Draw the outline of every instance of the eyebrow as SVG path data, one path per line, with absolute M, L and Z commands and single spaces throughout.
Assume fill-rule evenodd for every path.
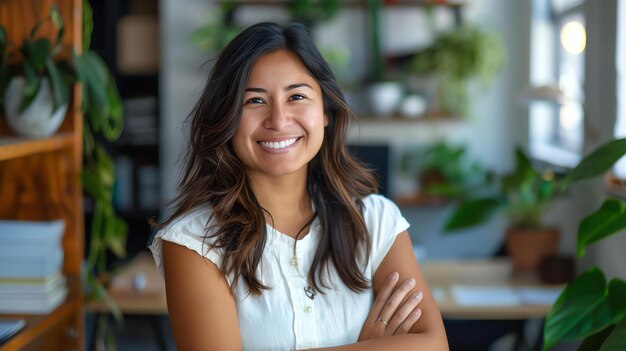
M 295 89 L 301 87 L 309 87 L 307 88 L 313 89 L 309 84 L 305 83 L 295 83 L 297 84 L 292 84 L 284 88 L 285 91 L 287 91 Z M 265 90 L 267 89 L 254 87 L 250 87 L 245 89 L 245 92 L 253 92 L 266 93 L 269 91 Z

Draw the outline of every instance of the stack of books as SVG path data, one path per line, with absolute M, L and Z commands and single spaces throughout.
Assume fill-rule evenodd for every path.
M 41 222 L 25 221 L 10 221 L 0 220 L 0 313 L 35 314 L 43 314 L 51 312 L 64 301 L 68 293 L 65 278 L 62 273 L 63 263 L 63 253 L 62 239 L 65 225 L 62 220 Z

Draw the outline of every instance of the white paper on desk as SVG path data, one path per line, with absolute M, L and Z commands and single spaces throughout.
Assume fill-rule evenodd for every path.
M 543 305 L 552 305 L 556 300 L 562 291 L 562 288 L 542 287 L 518 287 L 488 286 L 453 285 L 451 288 L 451 293 L 457 304 L 464 306 L 517 306 L 526 304 Z
M 516 306 L 522 304 L 520 297 L 515 288 L 511 287 L 493 286 L 480 286 L 458 285 L 453 285 L 451 288 L 451 293 L 456 303 L 462 306 Z
M 523 303 L 527 304 L 546 305 L 550 305 L 554 304 L 564 288 L 558 287 L 525 287 L 523 288 L 518 288 L 518 292 Z

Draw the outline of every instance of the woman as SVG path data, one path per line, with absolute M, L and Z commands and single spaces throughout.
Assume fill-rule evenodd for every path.
M 406 229 L 409 225 L 392 202 L 376 193 L 377 185 L 374 177 L 347 152 L 344 143 L 351 113 L 329 67 L 315 47 L 305 27 L 296 23 L 283 28 L 271 23 L 261 23 L 244 30 L 223 50 L 214 67 L 201 97 L 190 117 L 191 134 L 189 150 L 174 213 L 163 224 L 150 247 L 165 278 L 169 315 L 179 350 L 286 350 L 325 347 L 332 350 L 447 350 L 447 342 L 439 311 L 419 270 Z

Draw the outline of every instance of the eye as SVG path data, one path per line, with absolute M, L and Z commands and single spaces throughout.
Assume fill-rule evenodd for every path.
M 301 94 L 295 94 L 291 96 L 290 95 L 289 101 L 294 101 L 303 100 L 307 98 L 307 97 Z
M 254 97 L 245 101 L 244 104 L 263 104 L 264 102 L 264 100 L 258 97 Z

